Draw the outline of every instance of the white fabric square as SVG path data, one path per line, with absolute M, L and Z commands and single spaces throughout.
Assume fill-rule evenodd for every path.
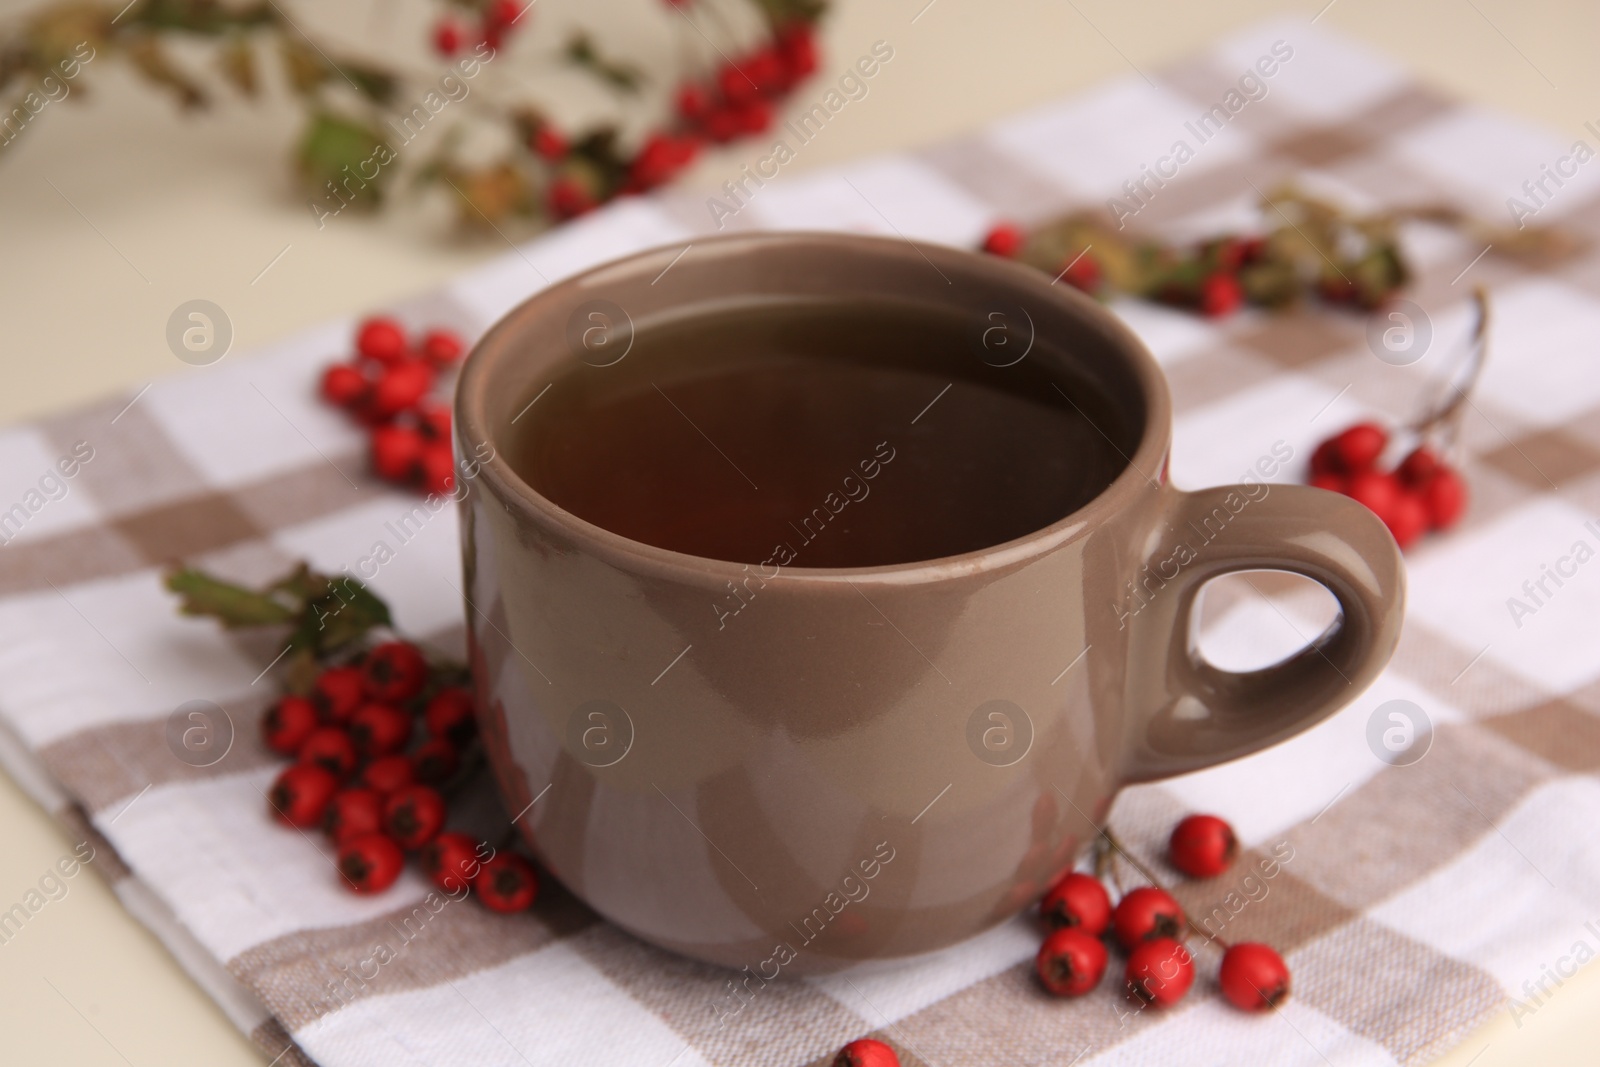
M 80 471 L 83 465 L 70 449 L 55 448 L 31 427 L 19 427 L 0 433 L 0 549 L 43 539 L 67 529 L 93 524 L 101 515 L 78 477 L 65 477 L 61 463 L 66 460 L 68 470 Z M 91 449 L 95 442 L 86 442 Z
M 1194 156 L 1177 169 L 1172 181 L 1245 157 L 1256 150 L 1252 138 L 1234 122 L 1214 132 L 1214 122 L 1204 141 L 1185 124 L 1197 124 L 1206 107 L 1166 89 L 1149 85 L 1137 75 L 1119 79 L 1061 104 L 1054 104 L 996 124 L 989 138 L 1009 154 L 1033 164 L 1074 192 L 1097 197 L 1125 197 L 1124 182 L 1139 182 L 1143 167 L 1161 167 L 1170 174 L 1177 163 L 1159 164 L 1183 140 Z M 1159 199 L 1162 190 L 1152 182 L 1146 186 L 1149 195 Z
M 1110 302 L 1109 307 L 1140 339 L 1163 366 L 1173 366 L 1213 345 L 1220 335 L 1217 330 L 1192 314 L 1146 301 L 1120 298 Z
M 1357 420 L 1359 408 L 1346 393 L 1336 401 L 1339 390 L 1315 379 L 1285 372 L 1215 403 L 1188 412 L 1175 419 L 1171 471 L 1174 482 L 1185 489 L 1236 483 L 1281 441 L 1294 452 L 1270 481 L 1298 481 L 1316 444 L 1334 430 Z
M 977 245 L 993 221 L 993 210 L 924 165 L 912 159 L 888 158 L 780 181 L 753 192 L 748 210 L 764 228 L 784 230 L 841 229 L 970 247 Z
M 1600 532 L 1586 526 L 1593 518 L 1557 497 L 1540 497 L 1481 528 L 1458 531 L 1416 553 L 1409 566 L 1408 611 L 1474 653 L 1484 648 L 1483 658 L 1510 669 L 1541 691 L 1575 689 L 1600 675 L 1600 564 L 1593 558 L 1579 565 L 1573 550 L 1582 542 L 1590 555 L 1600 554 Z M 1570 577 L 1548 577 L 1554 567 L 1573 572 Z
M 1242 1013 L 1197 982 L 1197 988 L 1191 992 L 1176 1025 L 1144 1024 L 1136 1035 L 1100 1054 L 1081 1059 L 1082 1067 L 1121 1067 L 1133 1064 L 1182 1064 L 1186 1067 L 1236 1067 L 1247 1064 L 1280 1067 L 1326 1067 L 1327 1063 L 1348 1067 L 1393 1067 L 1398 1061 L 1385 1049 L 1352 1032 L 1313 1007 L 1292 997 L 1273 1013 Z M 1136 1006 L 1124 1005 L 1119 1009 L 1132 1014 Z M 1287 962 L 1293 970 L 1293 956 Z
M 1489 356 L 1476 392 L 1496 409 L 1504 409 L 1533 425 L 1556 425 L 1600 404 L 1600 376 L 1594 360 L 1596 338 L 1600 336 L 1600 301 L 1574 288 L 1555 281 L 1539 279 L 1508 286 L 1495 292 Z
M 1263 80 L 1277 102 L 1320 122 L 1337 122 L 1377 103 L 1405 87 L 1411 80 L 1402 67 L 1354 41 L 1298 19 L 1284 19 L 1255 25 L 1228 37 L 1215 50 L 1215 65 L 1227 71 L 1236 66 L 1241 74 L 1280 41 L 1293 52 L 1289 59 L 1280 61 L 1276 74 Z

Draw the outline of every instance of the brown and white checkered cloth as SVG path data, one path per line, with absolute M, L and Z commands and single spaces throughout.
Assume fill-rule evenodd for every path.
M 1154 865 L 1173 817 L 1194 808 L 1225 813 L 1252 849 L 1229 877 L 1180 889 L 1185 903 L 1226 937 L 1274 943 L 1295 972 L 1295 996 L 1275 1015 L 1243 1016 L 1213 994 L 1214 949 L 1202 952 L 1198 994 L 1166 1014 L 1130 1012 L 1109 982 L 1081 1001 L 1049 1000 L 1029 977 L 1038 935 L 1025 917 L 932 958 L 771 986 L 719 1029 L 728 975 L 651 948 L 607 925 L 552 885 L 533 914 L 501 919 L 468 902 L 429 909 L 415 872 L 374 900 L 340 890 L 321 843 L 269 823 L 262 792 L 277 769 L 256 738 L 273 652 L 177 614 L 159 582 L 160 565 L 181 558 L 239 578 L 266 578 L 299 557 L 336 572 L 385 542 L 395 553 L 373 582 L 408 632 L 459 646 L 461 615 L 455 515 L 396 534 L 412 502 L 366 477 L 359 434 L 314 395 L 319 367 L 347 349 L 352 321 L 339 321 L 256 353 L 159 379 L 144 393 L 0 433 L 0 511 L 11 509 L 0 554 L 0 752 L 9 771 L 99 853 L 94 865 L 271 1058 L 328 1067 L 599 1062 L 637 1067 L 819 1064 L 844 1041 L 871 1032 L 895 1044 L 905 1064 L 1418 1064 L 1444 1051 L 1496 1011 L 1531 1012 L 1600 945 L 1600 562 L 1600 347 L 1600 255 L 1535 273 L 1420 224 L 1406 233 L 1434 334 L 1430 354 L 1409 368 L 1375 360 L 1362 318 L 1338 312 L 1247 313 L 1217 324 L 1132 301 L 1115 305 L 1165 364 L 1178 403 L 1173 478 L 1186 487 L 1234 481 L 1280 438 L 1305 457 L 1315 441 L 1362 416 L 1400 417 L 1463 342 L 1471 284 L 1495 291 L 1492 359 L 1463 427 L 1473 503 L 1461 527 L 1411 552 L 1409 620 L 1394 663 L 1374 687 L 1317 729 L 1249 759 L 1122 795 L 1111 822 Z M 1351 43 L 1297 22 L 1256 27 L 1147 81 L 1135 75 L 935 148 L 770 182 L 729 223 L 742 227 L 855 229 L 972 246 L 999 215 L 1027 222 L 1120 195 L 1140 229 L 1194 235 L 1258 220 L 1259 193 L 1291 175 L 1358 206 L 1443 201 L 1495 219 L 1511 196 L 1583 232 L 1600 229 L 1593 166 L 1531 198 L 1522 186 L 1572 150 L 1560 138 L 1443 97 Z M 702 194 L 621 201 L 399 310 L 405 318 L 477 331 L 549 280 L 642 247 L 693 238 L 714 228 Z M 1271 603 L 1241 585 L 1211 603 L 1210 653 L 1221 662 L 1262 661 L 1325 622 L 1327 607 L 1304 589 Z M 238 731 L 226 758 L 204 769 L 177 760 L 166 742 L 169 717 L 194 699 L 224 706 Z M 1410 761 L 1380 758 L 1385 731 L 1415 729 Z M 0 938 L 26 936 L 27 902 L 0 918 Z M 1128 197 L 1148 168 L 1177 176 Z M 486 798 L 475 815 L 487 825 L 505 818 Z

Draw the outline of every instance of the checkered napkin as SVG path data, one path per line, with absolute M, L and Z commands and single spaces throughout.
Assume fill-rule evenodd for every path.
M 1529 1012 L 1600 945 L 1600 570 L 1596 514 L 1600 504 L 1600 256 L 1535 273 L 1420 224 L 1406 233 L 1433 335 L 1430 355 L 1404 369 L 1374 359 L 1363 319 L 1343 313 L 1243 314 L 1217 324 L 1133 301 L 1114 304 L 1167 368 L 1178 410 L 1172 478 L 1186 488 L 1235 481 L 1280 440 L 1304 458 L 1318 439 L 1363 416 L 1404 417 L 1466 338 L 1472 283 L 1494 290 L 1493 356 L 1463 427 L 1473 504 L 1461 527 L 1412 551 L 1406 632 L 1388 672 L 1339 715 L 1268 753 L 1122 795 L 1111 819 L 1129 846 L 1160 871 L 1163 830 L 1189 809 L 1224 812 L 1250 849 L 1230 876 L 1178 890 L 1188 908 L 1226 938 L 1275 944 L 1294 970 L 1295 995 L 1277 1014 L 1243 1016 L 1213 994 L 1214 949 L 1203 949 L 1197 994 L 1166 1013 L 1130 1011 L 1109 982 L 1077 1002 L 1048 1000 L 1029 977 L 1038 934 L 1024 917 L 933 957 L 770 986 L 719 1029 L 729 975 L 638 943 L 551 885 L 532 914 L 502 919 L 468 902 L 430 909 L 416 873 L 371 900 L 341 891 L 321 843 L 268 823 L 263 792 L 277 769 L 256 738 L 274 649 L 177 615 L 159 580 L 162 563 L 180 558 L 241 579 L 265 579 L 300 557 L 335 572 L 386 542 L 396 551 L 373 581 L 407 632 L 461 647 L 456 518 L 448 511 L 397 544 L 391 526 L 413 503 L 365 475 L 360 435 L 314 395 L 319 367 L 348 347 L 351 320 L 159 380 L 142 393 L 0 433 L 0 508 L 24 506 L 0 553 L 0 753 L 9 772 L 99 854 L 93 864 L 270 1058 L 329 1067 L 596 1062 L 642 1067 L 819 1064 L 844 1041 L 871 1032 L 895 1044 L 907 1065 L 1080 1064 L 1378 1064 L 1427 1062 L 1497 1011 Z M 853 229 L 972 246 L 999 215 L 1026 222 L 1121 195 L 1140 229 L 1196 235 L 1256 221 L 1259 192 L 1290 176 L 1359 207 L 1441 200 L 1491 218 L 1568 145 L 1548 134 L 1442 97 L 1350 43 L 1298 22 L 1259 26 L 1147 80 L 1131 76 L 932 149 L 779 180 L 758 189 L 729 227 Z M 714 229 L 703 194 L 624 200 L 399 309 L 408 320 L 478 331 L 548 281 L 646 246 L 693 239 Z M 1267 661 L 1327 622 L 1320 592 L 1255 579 L 1210 598 L 1206 649 L 1221 664 Z M 203 769 L 175 759 L 167 736 L 172 712 L 197 699 L 222 706 L 237 730 L 225 758 Z M 1539 220 L 1600 229 L 1593 170 L 1546 197 Z M 1122 186 L 1148 167 L 1178 174 L 1132 201 Z M 1389 730 L 1413 731 L 1407 757 L 1380 759 Z M 482 797 L 473 818 L 505 828 L 505 815 Z M 80 441 L 94 454 L 59 476 Z M 1161 164 L 1182 139 L 1191 158 Z M 0 936 L 26 936 L 15 912 Z

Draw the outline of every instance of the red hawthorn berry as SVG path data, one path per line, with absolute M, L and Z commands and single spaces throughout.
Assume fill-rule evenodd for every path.
M 413 407 L 427 395 L 434 383 L 434 370 L 423 360 L 406 360 L 385 367 L 374 383 L 367 404 L 370 413 L 377 418 L 388 418 Z
M 392 482 L 407 482 L 415 475 L 421 458 L 424 442 L 420 433 L 413 428 L 390 424 L 373 427 L 370 438 L 370 453 L 373 470 L 379 477 Z
M 492 911 L 503 913 L 519 912 L 531 906 L 537 894 L 538 880 L 535 870 L 527 860 L 516 854 L 500 853 L 485 861 L 471 883 L 481 902 Z
M 1402 493 L 1402 489 L 1392 474 L 1370 470 L 1365 470 L 1355 474 L 1349 479 L 1346 491 L 1347 495 L 1365 505 L 1387 523 L 1393 514 L 1395 506 Z
M 1229 1002 L 1242 1010 L 1251 1011 L 1274 1008 L 1289 996 L 1290 978 L 1288 968 L 1279 954 L 1267 945 L 1258 943 L 1237 943 L 1226 950 L 1219 972 L 1219 986 Z
M 452 449 L 448 441 L 435 441 L 424 446 L 420 463 L 422 489 L 427 493 L 445 495 L 453 492 L 456 480 Z
M 383 797 L 375 790 L 359 787 L 343 788 L 335 793 L 327 806 L 322 821 L 323 830 L 339 845 L 355 837 L 382 831 Z
M 1223 317 L 1236 311 L 1243 302 L 1243 289 L 1237 277 L 1228 273 L 1214 273 L 1204 279 L 1201 284 L 1199 300 L 1201 313 L 1209 317 Z
M 849 1043 L 840 1050 L 833 1061 L 831 1067 L 900 1067 L 898 1056 L 890 1046 L 874 1039 L 864 1038 Z
M 351 407 L 360 402 L 366 394 L 368 387 L 367 377 L 357 368 L 344 363 L 335 363 L 328 366 L 324 372 L 321 382 L 321 391 L 325 399 L 334 404 L 343 407 Z
M 419 746 L 410 756 L 417 781 L 427 784 L 439 784 L 453 776 L 459 767 L 460 761 L 458 750 L 452 742 L 443 738 L 434 738 Z
M 464 744 L 472 737 L 476 729 L 473 695 L 467 689 L 456 686 L 443 688 L 429 700 L 424 712 L 424 722 L 429 733 L 432 737 L 447 739 L 459 745 Z
M 320 766 L 341 780 L 347 777 L 355 767 L 357 754 L 354 744 L 346 730 L 338 726 L 321 726 L 311 732 L 302 744 L 295 757 L 301 764 L 314 764 Z
M 1112 910 L 1109 897 L 1103 885 L 1097 878 L 1078 872 L 1070 872 L 1052 886 L 1040 903 L 1041 917 L 1049 929 L 1077 928 L 1090 935 L 1098 937 L 1109 923 Z
M 999 223 L 990 229 L 983 240 L 982 249 L 987 253 L 1007 258 L 1011 258 L 1017 255 L 1024 243 L 1024 235 L 1019 227 L 1010 223 Z
M 442 329 L 436 329 L 426 332 L 421 342 L 420 351 L 425 359 L 437 367 L 443 367 L 458 361 L 464 353 L 466 347 L 461 337 L 453 331 Z
M 358 752 L 365 757 L 388 755 L 403 749 L 410 740 L 413 724 L 413 716 L 388 704 L 370 703 L 360 707 L 350 719 L 349 734 Z
M 1092 295 L 1099 290 L 1103 276 L 1099 262 L 1091 255 L 1083 253 L 1070 262 L 1061 273 L 1061 279 L 1075 288 Z
M 1206 250 L 1218 270 L 1229 274 L 1236 273 L 1245 261 L 1245 243 L 1241 238 L 1229 237 L 1212 242 Z
M 447 404 L 422 404 L 416 410 L 418 430 L 426 441 L 449 441 L 452 422 L 452 414 Z
M 1347 489 L 1346 480 L 1339 474 L 1328 472 L 1313 474 L 1308 482 L 1311 486 L 1343 494 Z
M 447 814 L 445 802 L 436 789 L 426 785 L 409 785 L 388 796 L 384 803 L 383 826 L 389 837 L 406 849 L 416 849 L 433 839 L 441 830 Z
M 1150 886 L 1135 889 L 1124 895 L 1112 913 L 1112 925 L 1117 939 L 1124 948 L 1131 951 L 1141 943 L 1179 937 L 1184 927 L 1184 913 L 1174 898 L 1164 890 Z
M 1080 929 L 1070 927 L 1055 931 L 1046 938 L 1036 957 L 1036 972 L 1047 990 L 1055 996 L 1081 996 L 1096 987 L 1104 974 L 1108 958 L 1106 947 L 1100 939 Z
M 358 328 L 356 339 L 357 352 L 362 356 L 384 364 L 395 364 L 406 356 L 407 342 L 405 332 L 397 320 L 389 317 L 373 317 L 362 322 Z
M 737 64 L 729 63 L 721 68 L 717 75 L 717 84 L 725 98 L 734 105 L 740 105 L 755 99 L 758 94 L 758 88 L 750 77 Z
M 569 176 L 561 176 L 551 183 L 548 192 L 548 205 L 550 213 L 558 219 L 565 220 L 580 216 L 597 207 L 594 197 L 577 181 Z
M 351 666 L 327 668 L 315 679 L 311 700 L 325 721 L 335 724 L 345 722 L 365 699 L 363 673 L 359 667 Z
M 1426 532 L 1430 524 L 1428 508 L 1419 494 L 1405 490 L 1399 490 L 1387 516 L 1380 515 L 1400 549 L 1407 548 Z
M 557 130 L 547 123 L 541 123 L 533 135 L 530 146 L 536 154 L 546 160 L 553 162 L 559 161 L 567 155 L 569 146 L 566 138 Z
M 726 143 L 736 138 L 742 129 L 740 120 L 734 109 L 725 103 L 713 108 L 706 118 L 705 123 L 707 136 L 716 143 Z
M 676 110 L 683 119 L 692 124 L 702 123 L 711 111 L 711 96 L 702 85 L 690 82 L 679 86 L 676 97 Z
M 414 769 L 409 758 L 403 755 L 396 754 L 377 758 L 367 763 L 357 778 L 357 784 L 386 796 L 390 795 L 412 784 L 415 780 Z
M 399 846 L 381 833 L 370 833 L 349 839 L 341 845 L 338 855 L 338 868 L 347 886 L 357 893 L 368 894 L 380 892 L 391 886 L 398 878 L 403 866 L 404 858 Z
M 458 832 L 444 832 L 425 845 L 418 854 L 419 865 L 424 873 L 437 887 L 452 893 L 459 888 L 470 885 L 482 862 L 479 855 L 479 843 L 469 836 Z
M 428 670 L 425 658 L 415 645 L 404 641 L 393 641 L 380 644 L 369 652 L 363 663 L 364 693 L 372 700 L 386 703 L 398 703 L 410 699 L 418 693 L 426 682 Z
M 1263 258 L 1267 249 L 1267 240 L 1258 236 L 1240 240 L 1240 266 L 1252 264 Z
M 491 53 L 497 53 L 502 46 L 504 33 L 503 29 L 493 26 L 485 26 L 482 30 L 482 43 L 490 49 Z
M 1310 462 L 1310 470 L 1313 475 L 1320 474 L 1340 474 L 1345 473 L 1337 448 L 1337 437 L 1324 440 L 1314 449 Z
M 320 822 L 329 803 L 338 788 L 338 781 L 332 772 L 319 765 L 308 763 L 297 763 L 286 768 L 278 775 L 268 794 L 269 803 L 277 820 L 288 825 L 303 828 L 315 827 Z
M 1425 446 L 1419 446 L 1406 456 L 1395 471 L 1402 482 L 1410 488 L 1420 488 L 1430 481 L 1438 471 L 1444 467 L 1437 455 Z
M 746 74 L 756 85 L 759 90 L 765 93 L 773 93 L 783 88 L 787 81 L 787 70 L 785 64 L 774 47 L 769 46 L 756 51 L 746 58 L 743 67 Z
M 739 104 L 732 112 L 740 132 L 752 134 L 763 132 L 770 128 L 774 119 L 774 112 L 770 104 L 765 99 L 755 98 Z
M 777 48 L 786 66 L 791 84 L 815 72 L 818 64 L 818 58 L 814 34 L 810 24 L 801 22 L 792 24 L 780 31 L 777 37 Z
M 1346 473 L 1356 473 L 1372 467 L 1381 455 L 1388 443 L 1388 435 L 1382 427 L 1370 422 L 1351 426 L 1337 435 L 1332 440 L 1333 450 L 1339 459 L 1340 467 Z
M 1440 465 L 1439 469 L 1421 490 L 1421 500 L 1426 510 L 1430 526 L 1437 531 L 1447 529 L 1459 519 L 1466 506 L 1467 492 L 1464 481 L 1456 471 L 1446 466 Z
M 516 0 L 492 0 L 484 11 L 484 18 L 486 26 L 504 29 L 516 24 L 526 9 Z
M 459 51 L 464 41 L 464 31 L 454 19 L 441 19 L 436 23 L 433 33 L 433 42 L 435 50 L 441 55 L 447 57 L 452 56 Z
M 286 695 L 269 708 L 262 720 L 263 741 L 270 749 L 284 755 L 293 756 L 318 725 L 318 715 L 315 707 L 309 700 L 293 695 Z
M 1158 938 L 1141 944 L 1131 950 L 1125 972 L 1125 980 L 1129 991 L 1143 1002 L 1159 1007 L 1167 1007 L 1182 999 L 1192 984 L 1194 977 L 1193 961 L 1186 947 L 1179 941 L 1169 938 Z
M 1234 861 L 1238 850 L 1238 842 L 1230 825 L 1216 816 L 1197 814 L 1186 817 L 1177 824 L 1169 838 L 1168 853 L 1172 866 L 1193 878 L 1212 878 L 1224 872 Z

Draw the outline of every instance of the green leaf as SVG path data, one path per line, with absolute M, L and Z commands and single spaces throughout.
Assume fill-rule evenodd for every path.
M 291 623 L 298 617 L 299 611 L 282 603 L 268 594 L 223 581 L 196 569 L 182 568 L 168 574 L 165 583 L 169 590 L 179 595 L 182 600 L 179 611 L 183 614 L 216 618 L 225 627 L 232 628 Z
M 392 158 L 392 152 L 377 131 L 365 123 L 321 109 L 312 115 L 300 146 L 299 167 L 302 176 L 313 191 L 323 192 L 329 180 L 359 203 L 374 207 L 380 200 L 384 185 L 393 172 L 393 168 L 381 166 L 385 160 L 379 153 L 381 145 L 385 156 Z M 367 179 L 364 173 L 372 173 L 374 177 Z
M 326 581 L 326 592 L 309 602 L 290 640 L 291 646 L 312 648 L 321 656 L 325 656 L 360 640 L 373 628 L 392 625 L 391 615 L 385 602 L 356 580 L 345 576 Z

